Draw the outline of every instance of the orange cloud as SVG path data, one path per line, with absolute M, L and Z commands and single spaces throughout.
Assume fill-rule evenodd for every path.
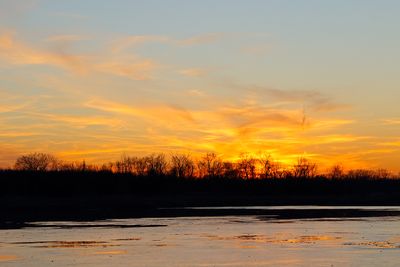
M 385 119 L 381 120 L 383 124 L 390 125 L 400 125 L 400 119 L 399 119 L 393 118 L 395 119 Z
M 134 97 L 120 94 L 121 101 L 117 101 L 119 95 L 107 98 L 111 93 L 105 91 L 116 84 L 124 89 L 132 87 L 132 82 L 128 80 L 121 82 L 102 74 L 125 77 L 135 80 L 152 79 L 155 70 L 159 69 L 159 64 L 151 60 L 125 54 L 127 48 L 149 42 L 158 42 L 181 46 L 217 42 L 223 35 L 198 36 L 184 40 L 177 40 L 160 36 L 133 36 L 114 44 L 114 50 L 103 54 L 77 55 L 62 49 L 55 52 L 37 48 L 17 40 L 14 34 L 0 34 L 0 60 L 10 65 L 40 64 L 61 68 L 76 74 L 93 73 L 96 79 L 84 80 L 89 76 L 75 75 L 76 79 L 61 75 L 50 79 L 39 79 L 40 87 L 47 90 L 46 95 L 59 90 L 70 98 L 63 96 L 56 100 L 44 97 L 34 101 L 27 97 L 15 101 L 11 95 L 0 94 L 6 100 L 0 103 L 0 112 L 13 114 L 1 114 L 0 144 L 13 144 L 7 148 L 10 154 L 0 158 L 0 163 L 11 162 L 17 154 L 46 149 L 66 159 L 80 160 L 84 158 L 91 162 L 99 163 L 117 159 L 123 152 L 141 155 L 153 152 L 192 152 L 194 156 L 210 151 L 215 151 L 227 159 L 235 160 L 243 151 L 255 155 L 260 152 L 269 153 L 276 159 L 286 164 L 292 164 L 301 156 L 306 156 L 327 165 L 341 161 L 350 166 L 371 166 L 375 163 L 382 163 L 378 156 L 398 153 L 398 141 L 389 142 L 385 137 L 378 138 L 356 134 L 357 120 L 334 116 L 330 112 L 346 107 L 330 97 L 313 90 L 282 90 L 253 86 L 225 85 L 234 93 L 221 97 L 213 95 L 209 87 L 190 90 L 184 83 L 186 91 L 168 103 L 162 103 L 158 100 L 144 97 L 139 90 Z M 48 42 L 73 42 L 79 40 L 79 36 L 71 35 L 49 36 Z M 177 68 L 179 73 L 186 76 L 197 77 L 204 74 L 203 69 L 189 68 Z M 389 125 L 399 125 L 398 118 L 381 121 Z M 183 103 L 178 106 L 170 103 Z M 97 86 L 101 87 L 97 94 Z
M 189 123 L 193 123 L 194 119 L 189 111 L 179 107 L 171 105 L 147 106 L 139 106 L 127 105 L 115 102 L 105 100 L 101 99 L 91 99 L 85 103 L 85 106 L 91 108 L 103 111 L 109 112 L 136 117 L 152 121 L 153 122 L 161 122 L 164 124 L 175 124 L 172 120 L 176 120 L 185 122 Z
M 130 47 L 140 45 L 151 42 L 161 43 L 165 43 L 170 41 L 170 38 L 166 37 L 167 36 L 149 35 L 132 35 L 134 36 L 130 36 L 122 38 L 114 42 L 111 49 L 114 53 L 118 53 Z
M 0 59 L 1 59 L 11 64 L 22 65 L 38 65 L 36 64 L 50 65 L 68 69 L 80 72 L 84 71 L 84 59 L 82 56 L 78 56 L 65 54 L 58 54 L 42 51 L 37 50 L 15 40 L 11 34 L 4 34 L 0 36 Z
M 113 62 L 102 63 L 96 66 L 96 68 L 98 71 L 125 77 L 131 78 L 135 80 L 148 80 L 152 78 L 151 73 L 157 65 L 153 61 L 149 60 L 140 60 L 142 61 L 129 63 Z
M 91 55 L 87 56 L 81 55 L 76 55 L 68 52 L 63 49 L 57 52 L 52 52 L 34 48 L 16 40 L 12 34 L 7 33 L 0 35 L 0 61 L 4 61 L 9 64 L 20 65 L 47 65 L 65 69 L 80 74 L 84 74 L 90 72 L 101 72 L 114 75 L 127 77 L 136 80 L 146 80 L 151 78 L 151 72 L 158 66 L 152 60 L 127 57 L 120 57 L 117 59 L 108 55 Z M 57 41 L 63 41 L 76 39 L 76 36 L 56 36 L 50 37 L 50 40 Z
M 223 33 L 206 33 L 198 35 L 188 38 L 184 39 L 178 39 L 166 36 L 160 35 L 134 35 L 121 38 L 116 41 L 112 43 L 111 50 L 115 53 L 119 53 L 129 48 L 134 47 L 148 43 L 160 43 L 169 45 L 182 46 L 189 46 L 205 44 L 213 43 L 218 41 L 224 38 L 227 35 Z

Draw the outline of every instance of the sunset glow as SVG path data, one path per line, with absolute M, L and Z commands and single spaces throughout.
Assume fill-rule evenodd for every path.
M 337 163 L 349 168 L 386 168 L 396 172 L 400 171 L 400 106 L 399 52 L 400 36 L 398 29 L 400 2 L 396 1 L 277 1 L 231 1 L 227 0 L 183 1 L 85 1 L 7 0 L 0 3 L 0 167 L 11 167 L 19 155 L 34 152 L 51 153 L 64 160 L 99 164 L 118 159 L 123 155 L 142 156 L 154 153 L 190 153 L 194 158 L 211 151 L 228 160 L 236 160 L 243 152 L 255 156 L 269 154 L 274 159 L 290 166 L 300 157 L 307 157 L 325 169 Z

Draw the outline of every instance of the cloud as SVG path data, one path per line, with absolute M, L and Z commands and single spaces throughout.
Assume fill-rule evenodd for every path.
M 204 83 L 209 87 L 199 88 L 204 79 L 189 80 L 197 83 L 192 87 L 187 87 L 188 78 L 171 81 L 165 79 L 137 91 L 129 80 L 109 79 L 108 75 L 139 80 L 153 79 L 155 71 L 160 68 L 160 64 L 150 59 L 140 57 L 130 51 L 125 51 L 130 47 L 135 48 L 151 41 L 179 47 L 216 42 L 225 36 L 208 35 L 179 40 L 161 36 L 132 36 L 114 43 L 114 50 L 105 50 L 101 53 L 73 54 L 67 44 L 80 45 L 84 37 L 77 35 L 61 35 L 51 36 L 44 42 L 44 46 L 55 45 L 55 50 L 41 48 L 41 44 L 33 45 L 21 41 L 12 33 L 2 33 L 0 37 L 0 60 L 9 65 L 47 65 L 66 70 L 66 75 L 60 74 L 47 80 L 42 73 L 36 77 L 41 85 L 27 81 L 11 85 L 7 90 L 14 94 L 13 89 L 27 86 L 45 88 L 45 94 L 64 94 L 55 98 L 41 99 L 28 106 L 28 101 L 11 100 L 11 95 L 0 94 L 6 100 L 0 103 L 0 121 L 2 125 L 0 137 L 0 142 L 11 143 L 14 151 L 21 152 L 49 149 L 68 159 L 86 159 L 96 163 L 117 159 L 122 152 L 134 153 L 141 155 L 153 152 L 191 151 L 195 155 L 209 151 L 216 151 L 228 159 L 235 159 L 242 152 L 257 153 L 261 151 L 271 153 L 275 158 L 290 165 L 299 155 L 316 156 L 321 161 L 329 163 L 340 160 L 361 163 L 368 156 L 367 161 L 380 155 L 398 149 L 398 143 L 394 143 L 389 147 L 376 147 L 385 140 L 370 140 L 368 136 L 356 135 L 357 122 L 348 117 L 337 117 L 329 113 L 346 107 L 328 95 L 312 90 L 283 90 L 259 86 L 246 86 L 224 83 L 225 94 L 213 91 L 215 84 Z M 207 73 L 201 68 L 177 68 L 174 72 L 189 77 L 199 77 Z M 175 86 L 182 88 L 173 92 L 163 93 L 158 89 Z M 399 119 L 382 120 L 382 123 L 398 125 Z M 71 80 L 70 73 L 78 74 Z M 87 74 L 94 74 L 86 80 Z M 122 89 L 118 93 L 113 88 Z
M 24 105 L 20 105 L 4 104 L 0 104 L 0 113 L 12 112 L 20 109 L 23 107 L 24 107 Z
M 396 118 L 391 118 L 393 119 L 382 119 L 381 122 L 386 125 L 400 125 L 400 119 Z
M 205 33 L 207 34 L 203 34 L 195 36 L 185 39 L 175 41 L 176 43 L 177 44 L 183 46 L 188 46 L 205 44 L 214 43 L 226 37 L 226 34 L 224 33 Z
M 66 53 L 53 53 L 32 48 L 16 40 L 13 35 L 9 33 L 4 34 L 0 35 L 0 59 L 7 62 L 11 64 L 20 65 L 49 65 L 59 67 L 77 72 L 82 72 L 85 68 L 85 61 L 84 57 L 75 55 L 70 55 Z
M 178 73 L 184 76 L 193 77 L 200 77 L 205 75 L 205 70 L 197 68 L 191 68 L 187 69 L 183 69 L 178 71 Z
M 64 42 L 62 43 L 69 42 L 74 42 L 88 39 L 88 37 L 87 36 L 83 36 L 79 35 L 70 34 L 68 35 L 56 35 L 48 36 L 45 40 L 45 41 L 50 42 Z
M 94 67 L 97 71 L 115 75 L 120 76 L 127 77 L 136 80 L 148 80 L 152 79 L 152 71 L 159 65 L 151 60 L 146 59 L 142 60 L 134 60 L 131 63 L 118 61 L 114 61 L 102 63 L 95 65 Z
M 59 47 L 58 51 L 50 51 L 34 48 L 15 39 L 12 33 L 4 33 L 0 35 L 0 61 L 4 61 L 9 64 L 18 65 L 47 65 L 61 68 L 79 74 L 86 74 L 90 72 L 97 72 L 126 77 L 135 80 L 147 80 L 152 78 L 151 74 L 158 65 L 154 61 L 147 59 L 142 59 L 135 57 L 120 56 L 118 59 L 109 55 L 78 55 L 67 52 L 64 46 Z M 72 34 L 71 36 L 53 36 L 51 39 L 62 42 L 78 38 Z
M 266 101 L 272 103 L 276 106 L 282 105 L 281 106 L 294 104 L 301 105 L 303 108 L 318 112 L 331 112 L 351 108 L 351 106 L 346 104 L 338 103 L 331 97 L 315 90 L 286 90 L 278 89 L 255 85 L 243 85 L 228 81 L 223 85 L 245 95 L 245 99 L 249 99 L 256 102 L 259 101 Z
M 191 46 L 205 44 L 214 43 L 226 37 L 226 34 L 222 33 L 207 33 L 194 36 L 184 39 L 179 39 L 167 36 L 161 35 L 133 35 L 124 37 L 117 40 L 112 43 L 111 50 L 115 53 L 119 53 L 129 48 L 138 46 L 150 43 L 159 43 L 168 45 L 179 46 Z
M 76 115 L 54 114 L 46 114 L 36 113 L 35 115 L 48 121 L 50 120 L 52 124 L 68 124 L 74 127 L 83 128 L 90 126 L 100 125 L 108 127 L 112 129 L 119 129 L 123 126 L 123 122 L 117 118 L 109 118 L 96 115 Z
M 123 104 L 116 102 L 95 98 L 86 102 L 84 106 L 91 108 L 103 111 L 108 112 L 140 118 L 155 123 L 161 123 L 165 125 L 175 125 L 176 122 L 194 123 L 195 121 L 191 113 L 187 110 L 181 107 L 174 105 L 159 105 L 137 106 Z
M 120 39 L 114 42 L 111 49 L 114 53 L 117 53 L 122 51 L 133 46 L 143 45 L 142 44 L 155 42 L 156 43 L 167 43 L 171 40 L 168 37 L 159 35 L 134 35 L 132 36 L 128 36 Z
M 197 89 L 190 89 L 192 90 L 189 90 L 188 89 L 187 94 L 191 96 L 202 97 L 206 96 L 205 92 Z
M 283 101 L 302 103 L 309 103 L 313 108 L 321 110 L 325 107 L 329 110 L 333 110 L 336 106 L 329 97 L 326 96 L 319 92 L 312 90 L 284 90 L 267 88 L 257 87 L 252 90 L 260 93 L 276 99 L 276 100 Z
M 383 146 L 396 147 L 400 147 L 400 139 L 395 140 L 387 141 L 379 143 L 379 145 Z
M 242 127 L 257 124 L 274 125 L 272 126 L 283 125 L 289 125 L 299 127 L 301 123 L 301 116 L 297 110 L 283 110 L 277 109 L 267 108 L 260 106 L 250 106 L 246 107 L 236 106 L 231 107 L 224 107 L 219 110 L 220 114 L 233 123 Z
M 336 130 L 352 122 L 348 120 L 329 118 L 311 118 L 306 129 L 301 128 L 302 111 L 298 109 L 271 108 L 260 105 L 229 104 L 221 101 L 217 107 L 205 106 L 201 108 L 189 110 L 181 106 L 155 103 L 126 104 L 98 97 L 91 97 L 83 103 L 84 115 L 57 114 L 48 109 L 44 112 L 31 111 L 22 113 L 32 122 L 3 131 L 4 135 L 0 137 L 7 140 L 12 139 L 15 146 L 20 145 L 24 151 L 35 151 L 39 149 L 48 149 L 66 160 L 86 160 L 90 162 L 101 163 L 116 159 L 123 153 L 141 155 L 149 153 L 190 151 L 195 156 L 210 151 L 217 151 L 226 159 L 235 160 L 241 152 L 248 152 L 254 155 L 260 151 L 267 152 L 276 159 L 290 165 L 306 151 L 308 157 L 315 156 L 320 161 L 329 163 L 339 158 L 337 154 L 338 148 L 342 154 L 347 149 L 362 152 L 361 147 L 369 147 L 360 143 L 368 141 L 367 137 L 348 134 L 337 134 Z M 24 133 L 17 136 L 10 136 L 15 132 Z M 355 160 L 362 160 L 361 156 Z M 79 130 L 79 138 L 76 137 Z
M 20 137 L 29 137 L 37 135 L 39 135 L 39 133 L 35 132 L 29 132 L 11 131 L 4 131 L 0 133 L 0 138 L 13 137 L 11 138 Z

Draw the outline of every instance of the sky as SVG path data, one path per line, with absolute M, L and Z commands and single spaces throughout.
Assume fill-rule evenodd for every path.
M 189 153 L 195 157 L 212 151 L 229 160 L 236 160 L 243 152 L 254 156 L 268 154 L 285 164 L 291 164 L 301 157 L 309 158 L 324 168 L 339 163 L 348 168 L 384 168 L 400 172 L 400 51 L 400 16 L 400 2 L 396 0 L 337 0 L 333 1 L 301 0 L 185 0 L 108 1 L 98 0 L 0 0 L 0 167 L 12 166 L 19 155 L 34 152 L 47 152 L 69 161 L 83 160 L 98 164 L 118 159 L 123 155 L 145 155 L 153 153 Z

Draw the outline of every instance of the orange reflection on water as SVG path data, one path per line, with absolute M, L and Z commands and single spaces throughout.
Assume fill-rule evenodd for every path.
M 292 237 L 287 238 L 271 237 L 265 235 L 261 235 L 245 234 L 247 235 L 231 236 L 226 237 L 222 236 L 211 235 L 205 236 L 212 240 L 237 240 L 241 242 L 263 243 L 284 244 L 300 244 L 315 243 L 321 241 L 333 241 L 342 239 L 342 237 L 331 236 L 327 235 L 307 235 Z M 248 247 L 247 243 L 244 247 Z
M 127 251 L 125 250 L 114 250 L 110 251 L 99 251 L 92 253 L 95 255 L 120 255 L 127 254 Z
M 16 260 L 17 258 L 17 256 L 13 255 L 0 255 L 0 262 L 11 261 Z
M 102 247 L 119 246 L 114 244 L 109 244 L 108 242 L 98 241 L 50 241 L 48 242 L 42 242 L 40 243 L 45 243 L 47 244 L 41 246 L 37 246 L 37 247 L 44 248 L 81 248 L 98 247 Z

